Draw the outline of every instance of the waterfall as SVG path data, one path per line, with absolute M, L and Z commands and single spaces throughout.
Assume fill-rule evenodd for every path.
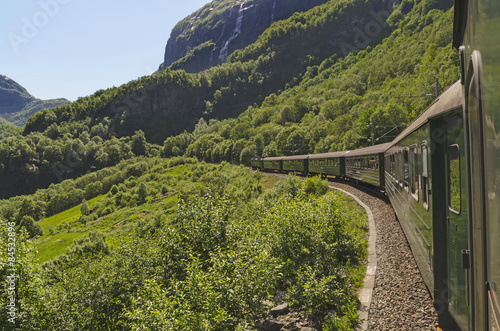
M 218 44 L 222 39 L 225 33 L 225 28 L 226 30 L 227 23 L 225 23 L 222 28 L 222 30 L 221 34 L 219 38 L 214 44 L 213 49 L 212 49 L 209 61 L 209 67 L 210 67 L 214 65 L 213 61 L 213 57 Z
M 243 13 L 245 9 L 244 6 L 243 8 L 245 2 L 243 2 L 240 6 L 237 16 L 235 29 L 233 31 L 230 36 L 224 43 L 219 54 L 219 61 L 223 63 L 226 59 L 228 55 L 229 44 L 235 39 L 238 37 L 241 32 L 242 21 L 244 16 Z

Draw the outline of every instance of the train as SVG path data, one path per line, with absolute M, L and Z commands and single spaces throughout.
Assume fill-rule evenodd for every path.
M 253 157 L 250 166 L 266 171 L 290 172 L 331 177 L 369 185 L 387 195 L 405 234 L 423 278 L 433 298 L 441 328 L 447 330 L 477 330 L 500 331 L 500 231 L 500 35 L 494 27 L 500 26 L 500 1 L 486 0 L 455 0 L 453 35 L 453 46 L 458 50 L 460 61 L 460 79 L 434 100 L 432 104 L 391 142 L 353 150 L 316 154 L 275 157 Z

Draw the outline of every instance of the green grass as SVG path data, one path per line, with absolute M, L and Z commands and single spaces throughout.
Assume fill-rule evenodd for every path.
M 41 238 L 35 242 L 36 248 L 37 246 L 39 263 L 42 263 L 62 254 L 65 253 L 66 249 L 73 243 L 74 239 L 78 239 L 84 236 L 87 233 L 81 232 L 83 233 L 60 233 L 53 235 L 49 236 L 45 236 Z
M 80 204 L 74 207 L 65 211 L 42 220 L 40 223 L 44 232 L 44 236 L 42 238 L 50 236 L 50 228 L 55 228 L 60 225 L 64 223 L 70 224 L 76 221 L 82 216 L 80 212 Z M 104 198 L 106 195 L 102 195 L 88 201 L 90 207 L 93 207 L 93 205 Z
M 191 167 L 188 165 L 183 165 L 181 166 L 175 167 L 172 171 L 168 172 L 169 175 L 176 176 L 182 175 Z
M 273 188 L 275 184 L 279 179 L 278 177 L 270 176 L 262 176 L 261 180 L 260 181 L 264 189 L 267 190 Z
M 68 246 L 72 244 L 74 239 L 80 238 L 89 231 L 85 231 L 74 233 L 61 233 L 51 234 L 50 229 L 56 230 L 57 227 L 62 225 L 67 224 L 71 227 L 71 224 L 77 221 L 82 216 L 80 212 L 80 204 L 74 207 L 65 211 L 42 220 L 40 223 L 45 234 L 34 242 L 38 250 L 38 254 L 39 262 L 42 263 L 47 261 L 65 252 Z M 88 202 L 90 207 L 94 206 L 99 201 L 103 199 L 106 195 L 102 195 L 93 199 Z

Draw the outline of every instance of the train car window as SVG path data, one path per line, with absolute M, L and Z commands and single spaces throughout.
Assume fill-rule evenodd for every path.
M 450 211 L 459 214 L 461 209 L 461 194 L 460 171 L 460 151 L 458 145 L 450 145 L 447 150 L 448 168 L 448 202 Z
M 422 197 L 423 205 L 426 210 L 429 210 L 429 189 L 428 168 L 428 148 L 426 143 L 424 142 L 421 147 L 422 163 L 422 181 L 421 185 L 422 191 Z
M 393 153 L 391 156 L 391 161 L 392 163 L 391 168 L 391 172 L 394 178 L 395 176 L 395 156 Z
M 410 160 L 411 168 L 410 185 L 411 193 L 414 199 L 418 201 L 419 188 L 418 186 L 419 182 L 418 177 L 419 179 L 418 166 L 418 153 L 417 146 L 415 145 L 410 147 Z
M 408 148 L 405 148 L 403 151 L 403 184 L 404 188 L 408 191 L 409 179 L 409 152 Z
M 395 156 L 396 165 L 395 163 L 396 169 L 395 167 L 396 175 L 396 179 L 399 184 L 401 181 L 401 174 L 400 176 L 401 170 L 400 153 L 399 151 Z
M 389 155 L 389 163 L 387 163 L 389 166 L 389 172 L 393 178 L 394 176 L 394 154 L 390 154 L 392 155 Z

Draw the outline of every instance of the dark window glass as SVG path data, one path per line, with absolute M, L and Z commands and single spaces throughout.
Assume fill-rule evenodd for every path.
M 412 195 L 418 200 L 418 179 L 419 175 L 418 170 L 418 154 L 417 147 L 415 146 L 410 148 L 410 154 L 411 171 L 410 182 L 410 187 Z
M 404 186 L 407 190 L 408 187 L 409 179 L 409 153 L 408 149 L 404 149 L 403 152 L 403 182 Z
M 448 196 L 449 206 L 450 210 L 456 213 L 460 213 L 461 207 L 461 193 L 460 170 L 460 151 L 458 145 L 450 145 L 447 150 L 448 162 Z
M 426 144 L 422 144 L 421 148 L 422 162 L 422 200 L 424 206 L 428 211 L 429 205 L 429 189 L 428 168 L 428 148 Z

